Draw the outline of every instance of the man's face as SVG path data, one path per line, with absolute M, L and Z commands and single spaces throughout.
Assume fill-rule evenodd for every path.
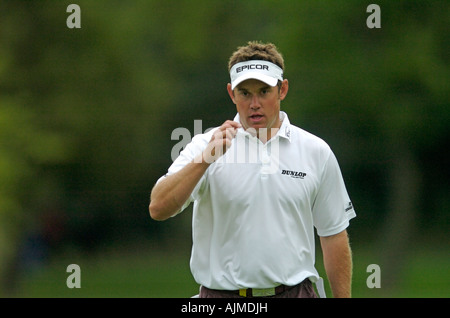
M 240 117 L 241 123 L 244 129 L 253 128 L 258 133 L 261 128 L 267 128 L 267 139 L 271 139 L 271 128 L 279 128 L 281 124 L 279 117 L 280 103 L 286 96 L 288 88 L 288 84 L 287 79 L 283 81 L 280 89 L 278 86 L 272 87 L 261 81 L 253 79 L 249 79 L 241 83 L 231 92 L 231 85 L 228 83 L 228 91 L 232 100 L 235 104 Z

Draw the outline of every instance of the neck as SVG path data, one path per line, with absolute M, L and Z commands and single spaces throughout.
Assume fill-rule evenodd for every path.
M 261 142 L 265 144 L 267 142 L 274 136 L 276 135 L 279 129 L 279 127 L 275 127 L 271 128 L 261 128 L 257 130 L 256 131 L 256 136 Z M 255 132 L 254 129 L 253 132 Z

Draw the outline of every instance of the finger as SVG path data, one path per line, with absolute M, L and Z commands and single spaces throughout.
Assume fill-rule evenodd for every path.
M 210 140 L 212 141 L 217 140 L 219 143 L 221 139 L 222 141 L 226 139 L 231 140 L 237 135 L 237 130 L 233 128 L 228 128 L 224 130 L 223 131 L 219 130 L 214 134 L 212 139 Z
M 222 130 L 226 130 L 224 129 L 230 128 L 237 129 L 241 127 L 241 124 L 237 122 L 229 120 L 228 120 L 222 124 L 221 129 Z
M 227 128 L 225 131 L 225 138 L 230 139 L 230 140 L 234 138 L 236 136 L 237 132 L 237 130 L 233 128 Z
M 238 122 L 233 121 L 229 121 L 229 123 L 232 127 L 236 128 L 236 129 L 241 127 L 241 124 Z

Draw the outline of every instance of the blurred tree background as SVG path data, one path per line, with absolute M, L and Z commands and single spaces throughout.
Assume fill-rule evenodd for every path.
M 381 295 L 390 295 L 420 247 L 438 253 L 442 271 L 438 277 L 446 288 L 435 292 L 439 295 L 450 296 L 448 227 L 450 222 L 449 168 L 450 74 L 450 3 L 446 1 L 376 1 L 381 9 L 381 29 L 371 29 L 366 26 L 368 1 L 232 1 L 228 0 L 162 1 L 131 0 L 127 1 L 75 1 L 81 7 L 81 29 L 70 29 L 66 25 L 68 1 L 45 0 L 35 1 L 0 0 L 0 296 L 28 296 L 21 283 L 32 270 L 48 270 L 56 259 L 73 254 L 100 260 L 106 252 L 143 254 L 166 250 L 183 255 L 184 262 L 188 263 L 190 238 L 190 212 L 164 223 L 153 222 L 148 215 L 149 193 L 156 180 L 165 173 L 171 162 L 171 149 L 180 140 L 170 140 L 174 128 L 185 127 L 194 135 L 194 120 L 201 119 L 203 131 L 235 116 L 235 109 L 226 92 L 228 58 L 235 49 L 250 40 L 275 43 L 286 58 L 286 77 L 290 82 L 290 91 L 281 108 L 289 114 L 291 122 L 321 137 L 328 142 L 338 157 L 350 195 L 358 215 L 349 229 L 355 256 L 355 271 L 363 271 L 371 263 L 381 264 L 383 281 Z M 65 286 L 66 272 L 62 268 L 61 284 Z M 417 271 L 422 274 L 431 269 L 421 268 Z M 363 259 L 370 249 L 372 257 Z

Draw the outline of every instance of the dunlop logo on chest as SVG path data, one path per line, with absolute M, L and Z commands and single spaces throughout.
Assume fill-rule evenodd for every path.
M 294 178 L 304 179 L 306 177 L 306 173 L 297 171 L 286 170 L 282 170 L 281 173 L 282 175 L 286 175 L 291 177 Z

